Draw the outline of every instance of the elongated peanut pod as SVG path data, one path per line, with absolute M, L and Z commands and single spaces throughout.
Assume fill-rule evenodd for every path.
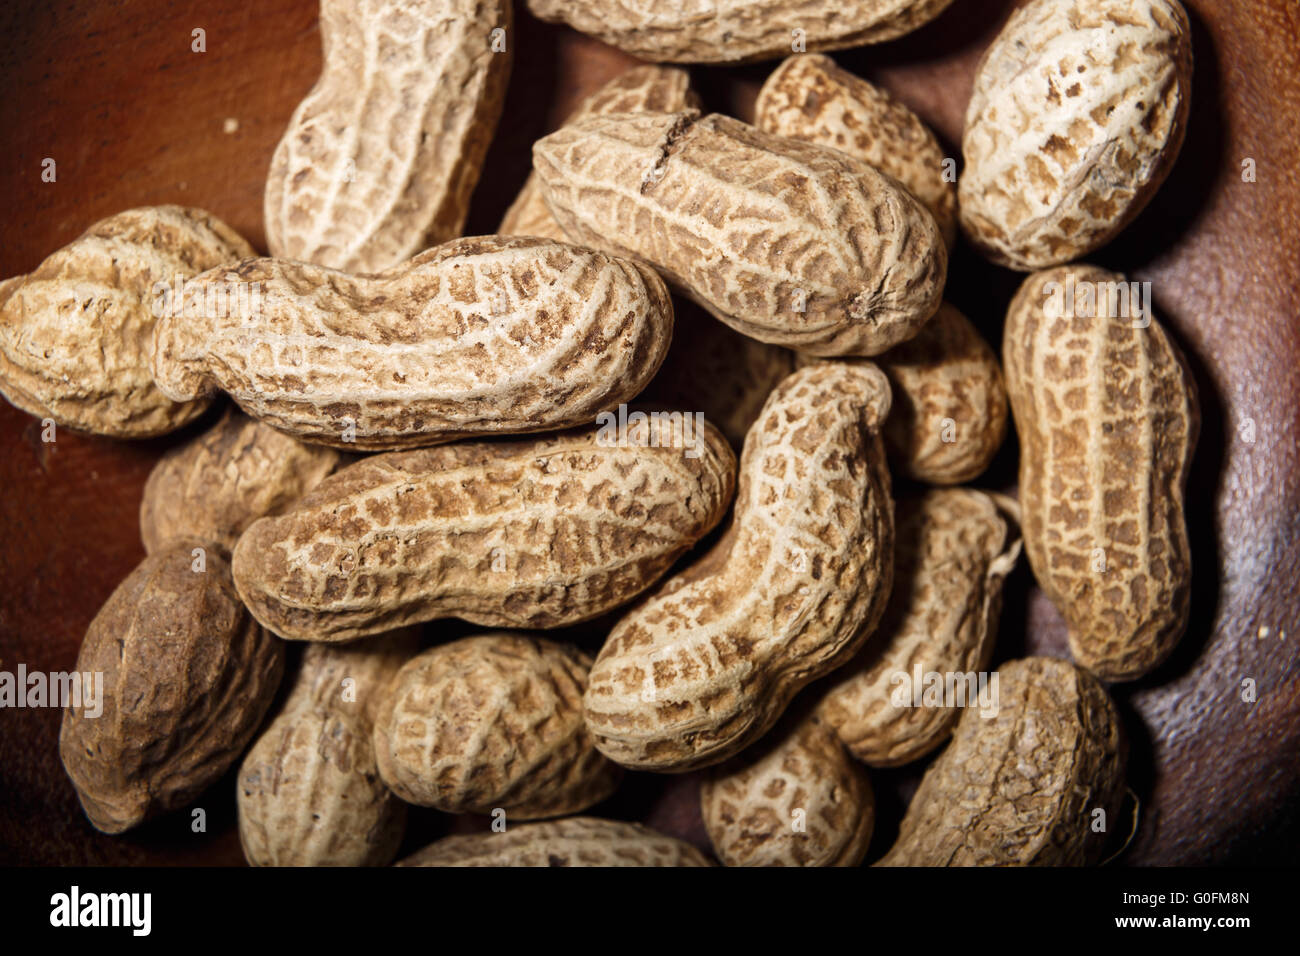
M 859 760 L 880 768 L 904 764 L 934 750 L 947 739 L 963 708 L 980 709 L 977 693 L 979 674 L 988 664 L 996 637 L 1003 581 L 1021 553 L 1014 502 L 969 489 L 941 489 L 897 499 L 894 587 L 876 634 L 851 662 L 827 679 L 829 687 L 818 703 L 818 713 Z M 962 700 L 932 699 L 928 683 L 936 674 L 942 687 L 959 678 Z
M 895 178 L 919 199 L 934 217 L 949 250 L 954 244 L 957 226 L 955 160 L 949 160 L 933 134 L 914 113 L 883 90 L 837 66 L 830 57 L 817 54 L 798 54 L 788 57 L 766 80 L 755 103 L 755 126 L 761 130 L 838 149 Z M 951 163 L 953 176 L 946 176 Z
M 565 122 L 573 122 L 589 116 L 641 111 L 671 112 L 698 106 L 698 97 L 689 88 L 689 74 L 683 69 L 651 65 L 645 65 L 632 68 L 615 77 L 582 102 Z M 519 194 L 503 218 L 497 231 L 503 235 L 529 235 L 567 241 L 567 236 L 550 211 L 536 173 L 531 171 Z
M 322 0 L 320 18 L 324 63 L 320 79 L 296 109 L 272 159 L 265 190 L 264 213 L 270 254 L 353 272 L 373 272 L 393 267 L 428 247 L 460 236 L 483 160 L 501 111 L 512 58 L 511 4 L 505 0 Z
M 1115 827 L 1123 791 L 1126 748 L 1118 713 L 1102 685 L 1094 677 L 1063 660 L 1027 657 L 999 668 L 998 709 L 992 718 L 975 708 L 964 709 L 951 742 L 926 772 L 902 822 L 898 840 L 878 866 L 1081 866 L 1098 862 Z
M 801 42 L 808 51 L 837 50 L 886 41 L 916 30 L 942 12 L 953 0 L 801 0 L 795 4 L 787 0 L 621 0 L 616 4 L 599 0 L 528 0 L 529 11 L 543 20 L 561 22 L 647 61 L 690 63 L 737 63 L 775 58 L 790 53 L 793 43 Z
M 151 368 L 155 326 L 159 315 L 177 307 L 187 280 L 201 271 L 253 255 L 252 247 L 229 227 L 205 211 L 174 206 L 132 209 L 95 223 L 79 238 L 46 258 L 33 272 L 0 283 L 0 392 L 19 409 L 78 430 L 119 438 L 144 438 L 176 430 L 203 413 L 210 401 L 196 395 L 176 401 L 154 385 Z
M 701 787 L 701 812 L 716 854 L 727 866 L 858 866 L 866 855 L 874 826 L 874 799 L 866 771 L 852 759 L 832 729 L 822 723 L 814 714 L 807 714 L 785 726 L 785 722 L 755 746 L 714 769 Z
M 431 648 L 405 665 L 385 693 L 374 730 L 374 747 L 381 777 L 404 801 L 449 812 L 490 814 L 499 808 L 515 821 L 578 813 L 608 797 L 621 779 L 621 770 L 596 751 L 583 721 L 581 699 L 592 659 L 573 646 L 503 632 L 472 637 Z
M 767 134 L 731 118 L 685 111 L 592 117 L 564 127 L 534 144 L 534 164 L 555 217 L 574 241 L 649 262 L 671 283 L 727 324 L 753 338 L 818 355 L 875 355 L 914 335 L 939 307 L 947 265 L 947 253 L 932 215 L 898 182 L 838 150 Z
M 889 476 L 878 431 L 889 410 L 889 387 L 882 373 L 867 363 L 825 363 L 798 370 L 776 388 L 746 440 L 733 523 L 714 548 L 622 619 L 610 634 L 592 669 L 585 698 L 586 719 L 599 747 L 610 759 L 638 770 L 681 771 L 716 763 L 743 749 L 772 727 L 798 689 L 850 659 L 880 616 L 890 589 L 893 553 L 893 510 Z
M 585 817 L 572 818 L 513 826 L 504 831 L 445 837 L 402 861 L 397 866 L 447 867 L 700 867 L 714 865 L 691 844 L 658 833 L 639 824 Z
M 380 779 L 372 743 L 373 713 L 382 700 L 384 689 L 417 647 L 415 630 L 407 629 L 346 646 L 314 644 L 306 648 L 300 668 L 284 707 L 250 749 L 240 768 L 237 796 L 240 837 L 246 859 L 254 866 L 351 866 L 384 865 L 393 861 L 405 830 L 406 808 Z
M 480 237 L 454 240 L 378 276 L 354 276 L 301 263 L 271 259 L 247 260 L 234 269 L 213 271 L 191 282 L 198 295 L 209 289 L 230 290 L 229 306 L 197 319 L 165 318 L 158 323 L 154 370 L 160 388 L 169 395 L 191 398 L 224 389 L 248 414 L 304 440 L 352 450 L 388 450 L 424 446 L 475 435 L 535 432 L 589 423 L 599 411 L 632 399 L 653 376 L 670 346 L 672 303 L 661 280 L 650 269 L 585 249 L 535 238 Z
M 158 815 L 193 801 L 233 765 L 268 711 L 283 674 L 284 645 L 252 619 L 234 591 L 228 564 L 214 545 L 194 539 L 175 539 L 169 546 L 150 555 L 118 586 L 90 625 L 78 656 L 77 671 L 103 681 L 92 694 L 70 701 L 63 714 L 59 748 L 63 764 L 92 825 L 105 833 L 120 833 Z
M 630 600 L 654 582 L 679 556 L 720 521 L 732 498 L 736 461 L 724 438 L 706 422 L 698 431 L 693 418 L 652 417 L 638 424 L 632 411 L 625 429 L 610 421 L 598 428 L 515 442 L 464 443 L 419 451 L 372 456 L 338 471 L 281 516 L 256 521 L 240 539 L 233 556 L 236 585 L 256 617 L 285 638 L 314 641 L 346 641 L 406 624 L 453 616 L 490 627 L 555 627 L 587 620 Z
M 1079 663 L 1105 680 L 1132 680 L 1150 672 L 1167 657 L 1187 627 L 1191 585 L 1191 557 L 1185 518 L 1185 489 L 1200 423 L 1195 384 L 1176 345 L 1139 301 L 1139 289 L 1121 275 L 1078 264 L 1036 273 L 1024 282 L 1009 308 L 1002 347 L 1008 390 L 1021 449 L 1019 487 L 1026 552 L 1038 582 L 1067 622 L 1071 652 Z

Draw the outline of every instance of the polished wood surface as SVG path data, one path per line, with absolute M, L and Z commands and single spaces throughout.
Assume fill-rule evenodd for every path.
M 1142 683 L 1115 688 L 1131 740 L 1130 782 L 1142 806 L 1136 836 L 1119 861 L 1134 864 L 1293 862 L 1300 835 L 1300 586 L 1300 463 L 1296 462 L 1300 404 L 1300 9 L 1293 0 L 1184 0 L 1192 15 L 1196 64 L 1190 132 L 1172 177 L 1140 219 L 1092 260 L 1152 283 L 1156 307 L 1193 365 L 1204 415 L 1187 508 L 1196 563 L 1191 628 L 1171 662 Z M 133 206 L 174 202 L 208 208 L 263 248 L 262 188 L 271 153 L 294 107 L 314 81 L 321 61 L 314 0 L 9 1 L 0 12 L 0 278 L 26 271 L 98 219 Z M 55 444 L 43 443 L 37 421 L 0 402 L 0 669 L 70 670 L 87 625 L 110 592 L 143 556 L 136 516 L 143 483 L 156 457 L 195 431 L 138 444 L 60 433 Z M 233 773 L 202 798 L 207 832 L 193 833 L 190 813 L 178 812 L 119 838 L 100 835 L 87 824 L 57 757 L 59 710 L 0 709 L 0 863 L 242 864 L 234 818 Z M 473 203 L 469 232 L 491 232 L 528 171 L 530 142 L 558 124 L 577 101 L 633 61 L 567 29 L 537 23 L 519 5 L 514 33 L 515 66 L 502 124 Z M 957 0 L 936 22 L 900 42 L 835 55 L 840 64 L 886 86 L 932 125 L 954 157 L 977 59 L 1013 6 L 1012 0 Z M 641 820 L 707 847 L 696 804 L 696 777 L 635 776 L 598 814 Z M 1022 564 L 1009 583 L 998 659 L 1030 652 L 1065 654 L 1063 625 Z M 995 343 L 1018 275 L 989 266 L 962 246 L 954 258 L 948 294 Z M 692 70 L 708 107 L 748 119 L 758 87 L 773 64 Z M 872 860 L 887 847 L 919 770 L 911 768 L 873 775 L 881 804 Z M 406 846 L 412 849 L 450 829 L 477 828 L 481 821 L 416 812 Z M 1014 485 L 1014 439 L 981 485 Z M 427 627 L 430 641 L 466 630 L 459 624 Z M 575 636 L 596 647 L 604 631 L 592 624 Z M 57 162 L 57 182 L 41 181 L 45 158 Z M 192 52 L 195 29 L 205 30 L 206 53 Z M 1246 680 L 1255 682 L 1257 700 L 1242 700 Z M 1246 161 L 1253 161 L 1255 182 L 1242 180 Z

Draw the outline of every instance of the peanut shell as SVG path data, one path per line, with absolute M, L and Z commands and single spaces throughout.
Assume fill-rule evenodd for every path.
M 893 501 L 878 429 L 889 410 L 889 387 L 883 375 L 867 363 L 824 363 L 796 371 L 776 388 L 747 437 L 741 463 L 740 487 L 731 527 L 713 548 L 620 620 L 611 633 L 592 668 L 584 703 L 588 725 L 600 750 L 618 763 L 641 770 L 682 771 L 717 763 L 742 750 L 773 726 L 799 688 L 850 660 L 878 620 L 890 589 L 893 552 Z
M 966 113 L 962 146 L 965 164 L 959 183 L 960 222 L 968 238 L 993 262 L 1026 272 L 1080 259 L 1107 243 L 1141 211 L 1168 175 L 1184 139 L 1190 100 L 1192 57 L 1188 16 L 1178 0 L 1034 0 L 1015 11 L 982 58 Z
M 669 282 L 728 325 L 753 338 L 818 355 L 875 355 L 916 334 L 940 305 L 948 255 L 932 215 L 901 185 L 840 151 L 765 133 L 729 117 L 686 112 L 595 116 L 564 127 L 533 145 L 534 165 L 555 218 L 574 241 L 652 264 Z
M 596 751 L 584 724 L 581 703 L 591 659 L 570 645 L 496 632 L 472 637 L 431 648 L 405 665 L 387 690 L 374 729 L 374 746 L 382 779 L 404 801 L 453 813 L 490 814 L 501 808 L 510 819 L 524 820 L 577 813 L 609 797 L 621 777 L 621 770 Z
M 639 824 L 585 817 L 572 818 L 513 826 L 501 833 L 491 832 L 445 837 L 400 862 L 397 866 L 502 867 L 704 867 L 713 864 L 690 844 L 655 832 Z
M 304 440 L 352 450 L 389 450 L 424 446 L 477 435 L 545 431 L 589 422 L 600 410 L 633 399 L 659 368 L 671 340 L 672 306 L 664 285 L 651 270 L 586 249 L 534 238 L 477 237 L 451 241 L 379 276 L 354 276 L 287 260 L 259 259 L 193 279 L 194 286 L 258 283 L 262 304 L 248 317 L 235 309 L 198 321 L 160 321 L 154 367 L 160 388 L 179 399 L 224 390 L 251 416 Z
M 1187 627 L 1191 583 L 1191 556 L 1185 517 L 1185 488 L 1201 422 L 1195 384 L 1176 345 L 1152 315 L 1125 315 L 1117 290 L 1130 288 L 1122 275 L 1083 264 L 1039 272 L 1027 278 L 1009 306 L 1002 350 L 1007 386 L 1020 444 L 1019 490 L 1026 552 L 1038 582 L 1066 621 L 1071 651 L 1077 662 L 1105 680 L 1132 680 L 1150 672 L 1168 656 Z
M 210 543 L 182 539 L 147 557 L 115 590 L 89 627 L 78 658 L 77 672 L 103 673 L 102 713 L 96 716 L 71 705 L 63 712 L 59 754 L 91 824 L 105 833 L 121 833 L 157 815 L 191 803 L 233 765 L 258 728 L 273 699 L 283 672 L 284 645 L 252 619 L 234 591 L 227 562 Z M 203 570 L 195 571 L 195 549 L 202 549 Z
M 902 822 L 898 840 L 878 866 L 1078 866 L 1097 863 L 1117 822 L 1124 784 L 1125 744 L 1116 708 L 1097 679 L 1062 660 L 1029 657 L 1000 667 L 1000 706 L 996 718 L 985 718 L 975 709 L 964 710 L 951 742 L 926 772 Z
M 202 271 L 252 255 L 253 250 L 239 235 L 206 211 L 175 206 L 157 206 L 129 210 L 98 222 L 73 242 L 49 256 L 32 273 L 0 283 L 0 391 L 13 405 L 29 413 L 81 431 L 118 438 L 145 438 L 176 430 L 203 413 L 209 403 L 205 396 L 174 401 L 155 386 L 150 368 L 158 313 L 180 304 L 174 289 Z
M 643 430 L 626 429 L 627 445 L 597 428 L 520 441 L 464 443 L 419 451 L 372 456 L 336 472 L 282 516 L 259 519 L 241 537 L 233 556 L 236 583 L 254 615 L 281 636 L 297 640 L 340 641 L 452 615 L 488 627 L 557 627 L 592 618 L 632 599 L 666 571 L 676 559 L 720 521 L 732 498 L 736 460 L 720 434 L 708 424 L 692 440 L 696 448 L 671 447 L 674 427 L 657 418 Z
M 502 108 L 513 49 L 511 3 L 499 0 L 321 0 L 320 24 L 324 63 L 320 79 L 296 109 L 274 153 L 265 188 L 263 208 L 270 254 L 356 273 L 376 272 L 393 267 L 431 246 L 460 236 L 470 199 Z

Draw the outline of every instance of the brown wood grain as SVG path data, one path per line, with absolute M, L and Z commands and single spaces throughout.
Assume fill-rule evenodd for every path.
M 1196 68 L 1189 136 L 1170 180 L 1138 222 L 1093 260 L 1152 283 L 1157 309 L 1187 353 L 1197 378 L 1205 421 L 1193 468 L 1189 514 L 1195 560 L 1192 626 L 1174 659 L 1140 685 L 1115 688 L 1133 741 L 1130 780 L 1143 805 L 1138 835 L 1122 861 L 1137 864 L 1293 862 L 1300 839 L 1300 586 L 1299 356 L 1300 298 L 1300 7 L 1292 0 L 1239 4 L 1191 0 Z M 262 188 L 271 153 L 294 107 L 313 82 L 321 64 L 315 0 L 135 2 L 11 0 L 0 12 L 0 277 L 27 271 L 96 220 L 133 206 L 177 202 L 209 209 L 263 248 Z M 87 625 L 109 593 L 143 556 L 136 516 L 143 482 L 157 456 L 195 431 L 132 445 L 59 431 L 56 443 L 43 443 L 35 420 L 0 402 L 0 669 L 70 670 Z M 201 799 L 208 831 L 195 834 L 189 813 L 176 813 L 118 838 L 98 834 L 86 822 L 57 758 L 58 710 L 0 710 L 0 863 L 240 864 L 231 775 Z M 560 122 L 581 98 L 634 61 L 564 28 L 538 24 L 519 6 L 514 34 L 515 66 L 503 121 L 473 202 L 469 232 L 490 233 L 529 170 L 531 142 Z M 954 157 L 976 62 L 1013 5 L 1009 0 L 958 0 L 934 24 L 896 43 L 835 55 L 840 64 L 887 87 L 935 127 Z M 635 776 L 599 813 L 645 821 L 707 847 L 696 805 L 697 777 Z M 1065 652 L 1063 625 L 1022 566 L 1010 583 L 998 657 Z M 954 258 L 948 295 L 997 343 L 1005 307 L 1020 277 L 989 266 L 963 245 Z M 739 68 L 695 68 L 694 79 L 710 108 L 748 118 L 757 89 L 774 63 Z M 870 859 L 882 854 L 918 774 L 913 768 L 875 775 L 880 820 Z M 478 828 L 482 822 L 417 812 L 407 842 L 408 851 L 450 829 Z M 1011 440 L 982 485 L 1013 485 L 1016 448 Z M 206 53 L 191 51 L 193 29 L 206 30 Z M 46 157 L 57 161 L 57 182 L 41 182 Z M 1241 181 L 1244 159 L 1255 160 L 1256 183 Z M 1256 683 L 1257 701 L 1241 700 L 1246 678 Z

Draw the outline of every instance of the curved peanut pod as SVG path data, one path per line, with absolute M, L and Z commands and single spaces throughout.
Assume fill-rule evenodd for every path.
M 889 592 L 893 557 L 893 501 L 878 429 L 889 409 L 889 387 L 882 373 L 865 363 L 825 363 L 796 371 L 777 387 L 748 436 L 742 458 L 740 485 L 732 526 L 712 550 L 622 619 L 610 634 L 591 671 L 583 706 L 598 748 L 616 762 L 639 770 L 682 771 L 716 763 L 743 749 L 772 727 L 799 688 L 850 660 L 878 620 Z
M 169 395 L 192 397 L 223 389 L 249 414 L 303 440 L 354 450 L 388 450 L 423 446 L 482 434 L 512 434 L 555 429 L 588 422 L 601 410 L 633 398 L 653 376 L 670 346 L 672 303 L 661 280 L 650 269 L 585 249 L 534 238 L 479 237 L 451 241 L 378 276 L 353 276 L 297 262 L 269 259 L 247 260 L 234 269 L 211 272 L 192 281 L 196 296 L 209 288 L 238 288 L 237 305 L 197 319 L 164 318 L 158 325 L 154 370 L 159 386 Z
M 932 484 L 945 485 L 965 483 L 984 473 L 1005 440 L 1008 412 L 1004 376 L 995 352 L 965 316 L 946 302 L 914 338 L 879 356 L 877 363 L 890 381 L 895 401 L 883 435 L 894 466 L 910 478 Z
M 1080 259 L 1110 241 L 1143 209 L 1170 172 L 1184 140 L 1190 104 L 1193 65 L 1189 17 L 1178 0 L 1034 0 L 1016 10 L 981 59 L 965 118 L 962 145 L 965 165 L 958 185 L 961 225 L 968 238 L 992 261 L 1010 268 L 1030 271 Z
M 349 646 L 309 645 L 285 706 L 249 750 L 240 769 L 237 796 L 241 845 L 249 864 L 256 866 L 351 866 L 384 865 L 393 861 L 405 830 L 406 807 L 380 779 L 372 741 L 372 713 L 382 698 L 382 690 L 416 649 L 415 631 L 408 629 Z
M 285 638 L 321 641 L 349 640 L 406 624 L 453 616 L 486 626 L 552 628 L 589 619 L 626 602 L 653 583 L 686 550 L 720 521 L 732 497 L 736 460 L 722 436 L 708 424 L 687 437 L 685 423 L 652 417 L 643 428 L 627 427 L 623 445 L 613 425 L 530 440 L 460 444 L 413 452 L 372 456 L 335 473 L 283 515 L 256 521 L 238 542 L 233 559 L 237 587 L 256 617 Z
M 794 41 L 802 40 L 808 51 L 838 50 L 891 40 L 919 28 L 942 12 L 953 0 L 801 0 L 795 4 L 787 0 L 621 0 L 616 4 L 595 0 L 527 0 L 530 11 L 542 20 L 564 23 L 642 59 L 661 62 L 698 63 L 740 63 L 774 58 L 790 53 Z
M 809 715 L 767 736 L 760 744 L 714 769 L 701 788 L 701 813 L 716 854 L 727 866 L 858 866 L 868 851 L 874 823 L 873 793 L 865 770 L 851 758 L 832 729 L 821 723 L 815 715 Z
M 271 161 L 264 197 L 264 215 L 270 254 L 352 272 L 374 272 L 392 267 L 429 247 L 460 235 L 483 161 L 502 108 L 513 48 L 506 35 L 511 23 L 511 3 L 499 0 L 322 0 L 320 18 L 324 64 L 320 79 L 296 109 Z
M 914 113 L 883 90 L 837 66 L 834 60 L 824 55 L 797 54 L 789 57 L 765 81 L 755 104 L 755 126 L 761 130 L 838 149 L 895 178 L 919 199 L 933 216 L 950 251 L 955 240 L 957 224 L 957 198 L 955 180 L 945 180 L 945 154 L 934 135 Z
M 88 700 L 70 702 L 63 715 L 59 744 L 62 761 L 91 824 L 105 833 L 120 833 L 162 813 L 192 802 L 234 764 L 262 721 L 278 688 L 283 670 L 284 645 L 252 620 L 231 583 L 229 566 L 216 549 L 203 541 L 181 539 L 146 558 L 116 589 L 90 625 L 78 657 L 77 672 L 102 675 L 101 713 L 94 713 Z
M 565 127 L 534 144 L 534 164 L 555 217 L 573 241 L 649 262 L 669 281 L 728 325 L 753 338 L 818 355 L 875 355 L 914 335 L 939 307 L 948 257 L 933 216 L 898 182 L 837 150 L 767 134 L 731 118 L 686 111 L 593 117 Z
M 702 867 L 714 865 L 691 844 L 658 833 L 638 824 L 587 817 L 572 817 L 559 820 L 511 826 L 505 831 L 445 837 L 400 862 L 398 866 L 440 867 Z
M 1105 680 L 1132 680 L 1149 672 L 1166 658 L 1186 629 L 1190 602 L 1191 558 L 1184 513 L 1186 482 L 1200 426 L 1195 384 L 1176 345 L 1149 313 L 1140 315 L 1126 294 L 1137 291 L 1122 276 L 1085 264 L 1038 272 L 1024 282 L 1008 310 L 1003 347 L 1007 386 L 1021 447 L 1019 489 L 1026 552 L 1038 582 L 1067 622 L 1071 652 L 1079 663 Z
M 147 552 L 153 552 L 174 537 L 200 537 L 219 545 L 228 554 L 249 524 L 263 515 L 278 513 L 316 485 L 338 465 L 339 453 L 332 449 L 306 445 L 272 428 L 252 420 L 230 408 L 212 428 L 189 443 L 168 451 L 153 468 L 145 485 L 140 510 L 141 535 Z
M 568 815 L 588 808 L 610 796 L 621 778 L 621 769 L 596 751 L 584 723 L 581 703 L 591 659 L 575 647 L 541 639 L 499 633 L 480 635 L 434 647 L 407 663 L 386 691 L 374 730 L 374 746 L 382 779 L 403 801 L 448 812 L 489 814 L 498 809 L 519 820 Z
M 645 65 L 632 68 L 617 76 L 584 100 L 565 122 L 573 122 L 588 116 L 642 111 L 671 112 L 698 106 L 698 97 L 689 88 L 689 74 L 683 69 L 651 65 Z M 530 172 L 519 194 L 504 216 L 497 231 L 503 235 L 529 235 L 567 241 L 567 237 L 547 206 L 541 185 L 535 172 Z
M 1003 580 L 1014 566 L 1022 547 L 1016 527 L 991 496 L 970 489 L 946 489 L 898 498 L 896 513 L 896 548 L 893 590 L 876 634 L 852 662 L 827 679 L 830 685 L 819 701 L 818 714 L 860 761 L 883 768 L 904 764 L 934 750 L 947 739 L 962 710 L 952 702 L 925 700 L 920 689 L 929 675 L 970 677 L 960 685 L 963 696 L 960 706 L 979 710 L 975 683 L 991 657 L 996 636 Z
M 176 402 L 155 386 L 150 368 L 158 314 L 172 307 L 176 288 L 201 271 L 253 255 L 253 250 L 238 234 L 207 212 L 175 205 L 132 209 L 95 223 L 79 238 L 46 258 L 33 272 L 0 283 L 0 392 L 22 411 L 83 431 L 118 438 L 144 438 L 176 430 L 202 413 L 210 402 L 196 396 Z
M 995 717 L 982 716 L 979 710 L 967 708 L 958 722 L 952 741 L 926 772 L 902 822 L 898 840 L 878 866 L 1081 866 L 1098 862 L 1115 824 L 1123 793 L 1126 749 L 1118 713 L 1100 682 L 1064 660 L 1029 658 L 1006 663 L 999 671 L 999 707 Z

